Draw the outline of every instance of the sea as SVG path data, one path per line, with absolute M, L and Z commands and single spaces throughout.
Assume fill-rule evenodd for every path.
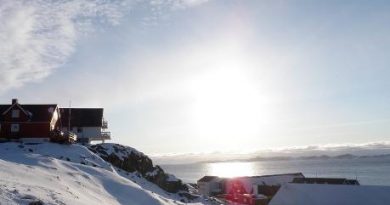
M 210 175 L 224 177 L 253 176 L 278 174 L 287 173 L 294 173 L 301 172 L 307 177 L 323 177 L 342 178 L 357 179 L 361 185 L 385 185 L 390 186 L 390 157 L 376 157 L 372 158 L 337 159 L 302 159 L 280 160 L 253 161 L 249 162 L 241 162 L 237 161 L 233 162 L 211 162 L 184 164 L 164 165 L 160 166 L 167 172 L 173 174 L 187 183 L 196 183 L 197 180 L 206 175 Z

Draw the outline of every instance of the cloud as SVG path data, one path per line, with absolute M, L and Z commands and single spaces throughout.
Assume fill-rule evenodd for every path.
M 316 145 L 293 147 L 287 147 L 275 149 L 258 150 L 248 153 L 234 153 L 224 152 L 202 153 L 184 153 L 151 155 L 154 160 L 161 164 L 171 164 L 192 163 L 208 161 L 238 160 L 244 160 L 259 157 L 293 157 L 316 156 L 326 155 L 333 156 L 348 154 L 352 154 L 358 156 L 372 156 L 386 154 L 390 154 L 390 141 L 385 141 L 381 142 L 374 142 L 358 144 L 338 144 Z
M 64 64 L 68 58 L 74 51 L 76 42 L 81 33 L 89 30 L 92 24 L 92 19 L 104 23 L 117 24 L 121 16 L 119 3 L 108 3 L 104 1 L 97 0 L 93 1 L 89 0 L 59 1 L 27 1 L 20 0 L 12 1 L 2 0 L 0 3 L 0 41 L 2 42 L 0 46 L 0 75 L 1 91 L 14 87 L 18 87 L 23 85 L 28 82 L 39 80 L 47 76 L 56 68 Z
M 114 25 L 119 24 L 125 13 L 130 11 L 131 7 L 141 3 L 137 1 L 127 0 L 115 0 L 111 1 L 103 0 L 69 0 L 65 1 L 45 0 L 0 0 L 0 82 L 0 93 L 1 93 L 11 88 L 20 87 L 29 82 L 38 81 L 43 79 L 49 75 L 57 68 L 65 64 L 75 50 L 79 37 L 93 30 L 97 26 L 104 24 Z M 165 1 L 155 1 L 151 0 L 149 5 L 151 9 L 155 10 L 160 5 L 183 7 L 194 5 L 196 1 L 181 0 Z
M 301 156 L 328 155 L 332 156 L 345 154 L 364 155 L 371 155 L 390 154 L 390 141 L 384 141 L 382 142 L 374 142 L 358 144 L 337 144 L 319 145 L 315 145 L 298 147 L 294 147 L 277 149 L 273 150 L 273 154 L 277 155 L 288 156 L 290 155 Z

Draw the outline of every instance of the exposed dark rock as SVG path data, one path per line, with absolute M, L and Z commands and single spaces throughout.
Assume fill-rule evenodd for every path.
M 39 201 L 34 201 L 29 203 L 29 205 L 44 205 L 44 203 L 42 201 L 38 200 Z
M 180 191 L 188 192 L 187 185 L 183 184 L 181 180 L 177 179 L 172 175 L 165 173 L 163 169 L 159 166 L 154 166 L 152 161 L 149 157 L 133 148 L 117 144 L 105 143 L 107 144 L 99 144 L 90 146 L 89 149 L 93 152 L 97 154 L 105 160 L 109 162 L 114 166 L 118 168 L 122 169 L 128 172 L 136 172 L 149 181 L 157 185 L 166 191 L 172 193 L 176 193 Z

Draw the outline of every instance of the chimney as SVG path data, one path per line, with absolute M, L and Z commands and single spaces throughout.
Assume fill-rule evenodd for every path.
M 16 104 L 18 103 L 18 99 L 14 98 L 13 100 L 12 98 L 12 105 L 15 104 Z

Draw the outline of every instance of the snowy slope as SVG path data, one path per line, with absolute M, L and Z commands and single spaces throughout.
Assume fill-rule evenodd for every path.
M 45 204 L 132 204 L 158 205 L 183 204 L 177 199 L 146 180 L 138 177 L 133 173 L 128 173 L 114 168 L 108 163 L 84 147 L 79 145 L 63 145 L 48 143 L 33 145 L 23 145 L 19 143 L 0 143 L 0 204 L 27 204 L 31 202 L 40 200 Z M 205 204 L 201 202 L 191 204 Z
M 154 165 L 152 160 L 148 156 L 137 150 L 131 147 L 118 144 L 108 143 L 104 143 L 102 144 L 96 144 L 88 147 L 91 151 L 95 153 L 115 167 L 128 172 L 133 173 L 138 173 L 144 178 L 160 187 L 162 189 L 168 192 L 177 194 L 178 192 L 182 195 L 188 195 L 182 200 L 190 199 L 194 199 L 199 197 L 193 196 L 189 192 L 187 187 L 182 181 L 171 174 L 167 173 L 158 165 Z

